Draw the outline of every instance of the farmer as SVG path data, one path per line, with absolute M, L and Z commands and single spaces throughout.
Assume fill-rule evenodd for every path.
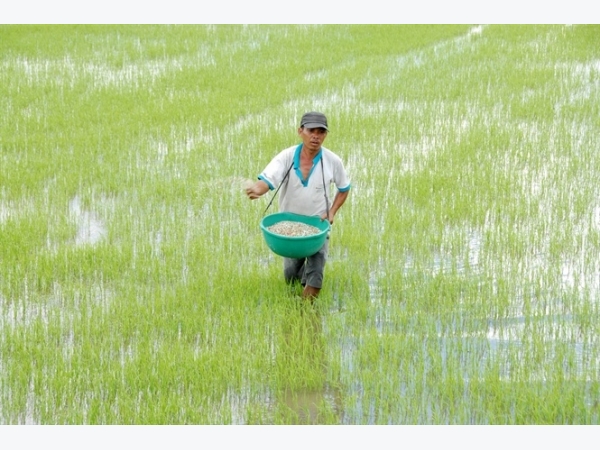
M 328 219 L 332 225 L 335 215 L 348 197 L 350 186 L 350 182 L 340 157 L 322 145 L 328 133 L 328 125 L 326 116 L 319 112 L 307 112 L 302 116 L 298 133 L 302 143 L 285 149 L 275 156 L 258 177 L 258 181 L 246 189 L 247 196 L 251 199 L 257 199 L 270 190 L 274 189 L 281 184 L 279 202 L 279 212 L 289 212 L 310 216 L 318 215 L 323 220 Z M 328 237 L 321 249 L 313 255 L 303 259 L 284 258 L 284 277 L 288 285 L 298 281 L 303 285 L 303 298 L 315 299 L 321 290 L 325 265 L 328 249 Z M 330 189 L 332 183 L 336 185 L 337 191 L 332 203 Z

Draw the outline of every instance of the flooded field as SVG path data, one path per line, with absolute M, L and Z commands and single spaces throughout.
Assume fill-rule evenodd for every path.
M 600 28 L 596 26 L 352 26 L 0 26 L 0 159 L 0 424 L 600 424 L 600 199 L 598 195 L 600 130 Z M 351 193 L 332 227 L 324 286 L 316 304 L 306 304 L 283 282 L 282 259 L 268 250 L 258 226 L 272 193 L 252 203 L 241 189 L 279 150 L 297 143 L 298 118 L 307 110 L 323 110 L 331 120 L 327 146 L 342 156 L 352 181 Z M 314 46 L 297 49 L 309 37 Z

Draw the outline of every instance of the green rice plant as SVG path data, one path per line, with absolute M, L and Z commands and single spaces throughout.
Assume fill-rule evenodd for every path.
M 598 178 L 598 26 L 334 25 L 250 26 L 30 26 L 4 25 L 0 34 L 0 163 L 0 423 L 11 424 L 598 424 L 597 280 L 600 215 L 595 186 Z M 297 142 L 297 120 L 304 111 L 324 110 L 332 126 L 325 145 L 341 154 L 352 180 L 352 192 L 333 225 L 323 291 L 314 305 L 301 302 L 298 287 L 284 284 L 281 258 L 269 252 L 257 227 L 272 194 L 252 203 L 243 195 L 242 181 L 255 178 L 276 152 Z

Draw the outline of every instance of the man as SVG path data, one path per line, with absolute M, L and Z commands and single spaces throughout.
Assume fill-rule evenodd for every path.
M 302 141 L 300 145 L 289 147 L 275 156 L 258 177 L 258 181 L 245 190 L 250 199 L 257 199 L 270 190 L 274 189 L 281 184 L 279 202 L 279 211 L 290 212 L 310 216 L 317 215 L 333 224 L 335 215 L 347 199 L 350 188 L 350 183 L 341 158 L 322 145 L 329 130 L 326 116 L 319 112 L 308 112 L 302 116 L 298 134 Z M 284 258 L 284 277 L 287 283 L 301 282 L 304 287 L 303 298 L 313 299 L 317 297 L 322 287 L 324 268 L 328 250 L 328 238 L 322 248 L 312 256 L 300 259 Z M 334 199 L 331 203 L 330 187 L 332 183 L 338 188 Z

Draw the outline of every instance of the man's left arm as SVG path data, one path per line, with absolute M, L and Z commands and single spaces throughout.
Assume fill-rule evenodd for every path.
M 339 209 L 345 202 L 349 194 L 350 190 L 343 191 L 345 192 L 338 191 L 331 206 L 329 210 L 329 221 L 332 225 L 334 220 L 335 215 Z M 326 213 L 320 217 L 324 220 L 326 217 Z

